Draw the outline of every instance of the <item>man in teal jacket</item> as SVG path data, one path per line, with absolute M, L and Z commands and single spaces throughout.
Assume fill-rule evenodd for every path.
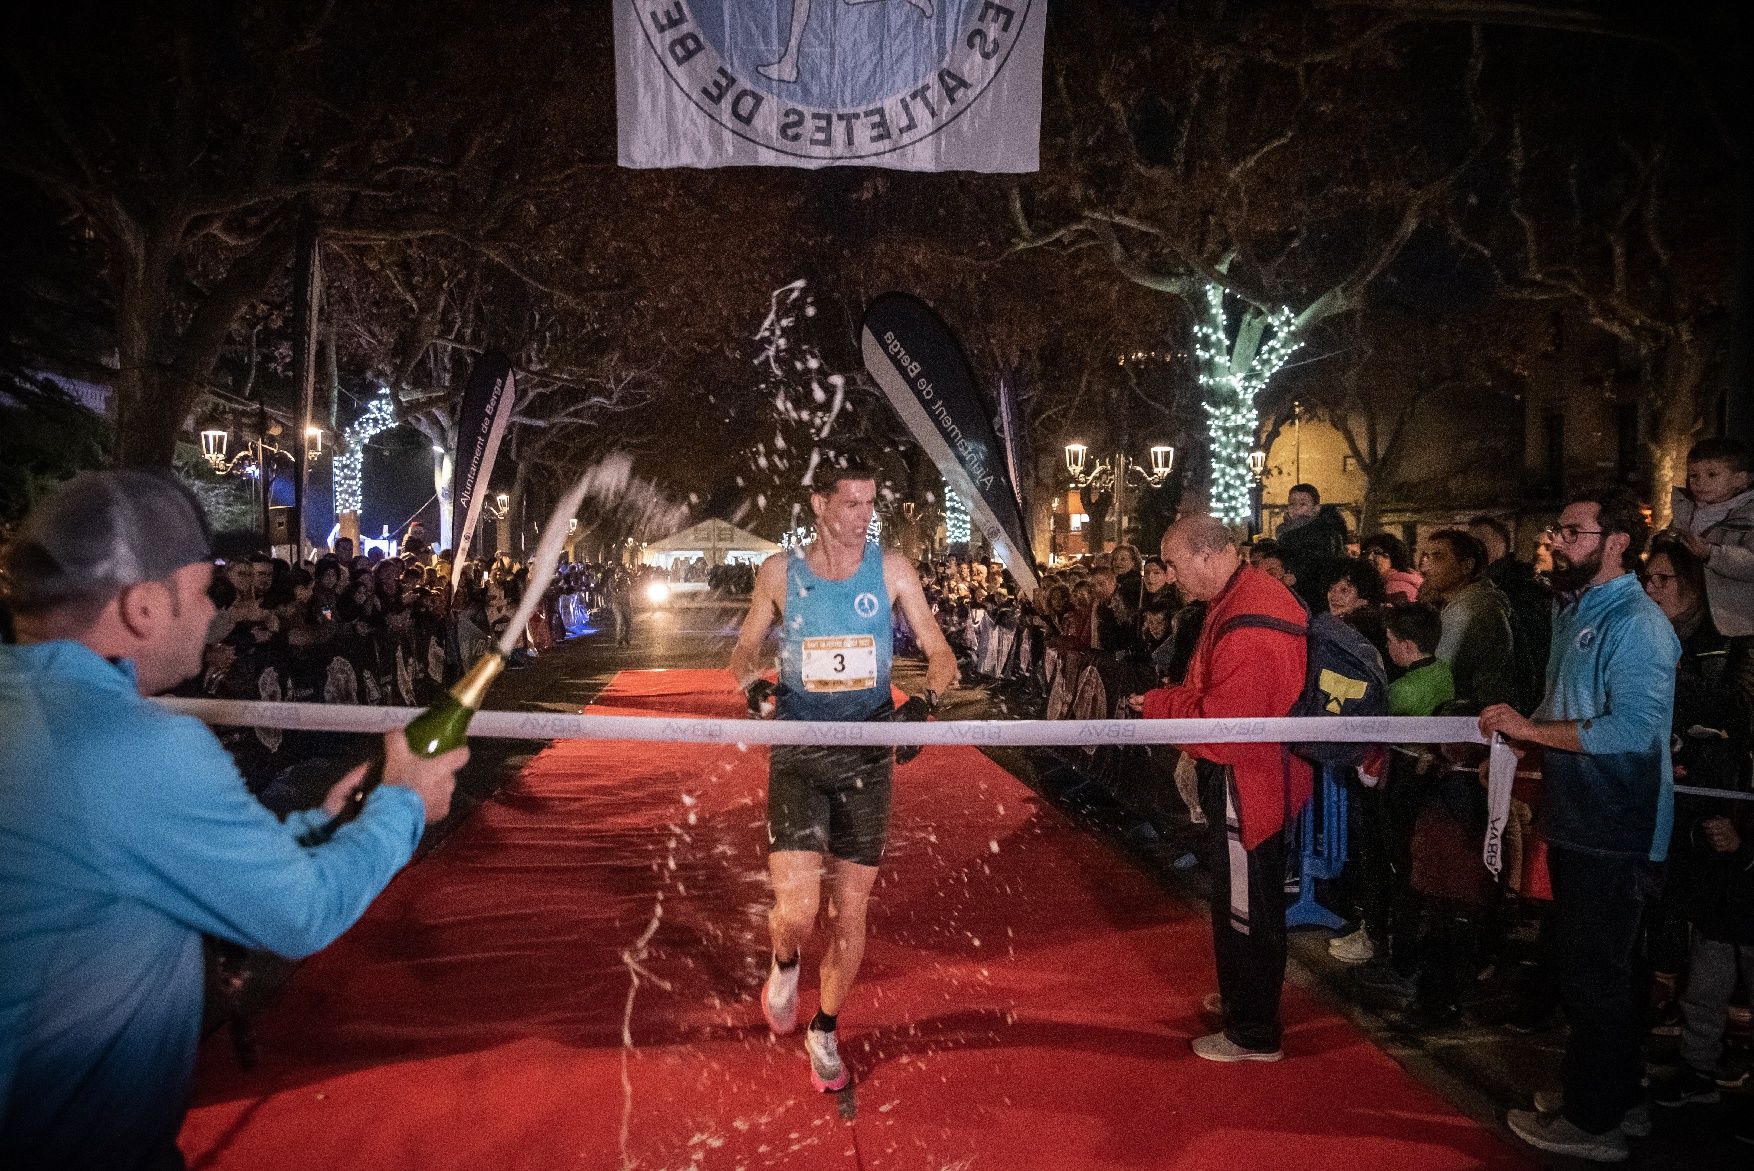
M 329 813 L 323 808 L 280 822 L 250 796 L 227 753 L 200 722 L 170 713 L 148 700 L 197 671 L 212 610 L 209 533 L 199 505 L 179 482 L 148 471 L 120 471 L 79 476 L 31 513 L 0 562 L 20 645 L 0 646 L 0 1043 L 0 1165 L 9 1168 L 180 1168 L 176 1139 L 188 1098 L 202 1007 L 202 933 L 296 958 L 321 949 L 352 924 L 412 854 L 425 825 L 445 815 L 464 749 L 427 762 L 413 758 L 399 733 L 386 737 L 385 783 L 368 798 L 359 817 L 319 848 L 302 848 L 296 838 Z M 363 775 L 363 767 L 336 784 L 324 806 L 337 810 Z
M 1554 897 L 1551 925 L 1563 1006 L 1570 1029 L 1563 1065 L 1562 1108 L 1552 1116 L 1513 1110 L 1506 1120 L 1511 1130 L 1541 1150 L 1604 1162 L 1627 1158 L 1626 1133 L 1641 1129 L 1642 1032 L 1635 1007 L 1645 990 L 1633 988 L 1632 960 L 1642 909 L 1660 885 L 1661 865 L 1667 857 L 1673 812 L 1673 783 L 1669 746 L 1679 645 L 1670 623 L 1632 574 L 1649 532 L 1636 502 L 1613 491 L 1582 494 L 1567 505 L 1552 529 L 1554 568 L 1550 578 L 1562 601 L 1555 613 L 1544 697 L 1531 720 L 1501 704 L 1481 714 L 1480 730 L 1539 750 L 1542 765 L 1541 815 Z

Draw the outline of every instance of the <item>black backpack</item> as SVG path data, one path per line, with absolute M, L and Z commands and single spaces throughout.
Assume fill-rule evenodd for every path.
M 1325 612 L 1314 616 L 1304 625 L 1265 615 L 1245 613 L 1227 621 L 1219 637 L 1237 628 L 1256 627 L 1306 637 L 1306 676 L 1303 690 L 1289 714 L 1294 717 L 1387 715 L 1387 680 L 1380 654 L 1364 635 L 1343 620 Z M 1356 766 L 1363 761 L 1372 743 L 1322 742 L 1291 743 L 1289 749 L 1316 765 Z

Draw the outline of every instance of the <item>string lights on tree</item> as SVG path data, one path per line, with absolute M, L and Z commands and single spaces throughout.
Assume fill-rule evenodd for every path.
M 967 544 L 971 537 L 971 520 L 967 505 L 946 483 L 944 491 L 944 503 L 946 538 L 951 544 Z
M 369 402 L 359 419 L 345 429 L 340 452 L 335 456 L 333 468 L 335 508 L 338 514 L 362 512 L 362 462 L 366 443 L 380 433 L 396 425 L 394 406 L 388 387 L 380 387 L 378 395 Z
M 1224 288 L 1209 281 L 1205 286 L 1205 312 L 1194 324 L 1194 343 L 1210 438 L 1211 468 L 1211 506 L 1213 515 L 1226 523 L 1244 523 L 1252 517 L 1251 493 L 1255 480 L 1248 457 L 1256 442 L 1258 428 L 1257 397 L 1300 344 L 1295 313 L 1283 306 L 1261 315 L 1250 314 L 1243 322 L 1233 344 L 1224 310 Z

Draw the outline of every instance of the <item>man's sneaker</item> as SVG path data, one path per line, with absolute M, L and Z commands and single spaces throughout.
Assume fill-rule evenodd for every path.
M 1653 1123 L 1649 1101 L 1640 1101 L 1627 1110 L 1619 1126 L 1620 1131 L 1629 1138 L 1647 1138 L 1653 1133 Z M 1533 1104 L 1536 1111 L 1543 1114 L 1558 1114 L 1563 1108 L 1563 1090 L 1539 1090 L 1533 1096 Z
M 1721 1090 L 1711 1075 L 1683 1066 L 1680 1073 L 1673 1079 L 1660 1087 L 1653 1093 L 1652 1100 L 1656 1105 L 1666 1108 L 1677 1108 L 1691 1104 L 1715 1104 L 1721 1101 Z
M 1630 1150 L 1625 1136 L 1618 1127 L 1598 1135 L 1584 1131 L 1560 1115 L 1545 1115 L 1532 1111 L 1513 1110 L 1507 1114 L 1506 1123 L 1510 1130 L 1531 1146 L 1543 1151 L 1597 1162 L 1612 1163 L 1622 1162 L 1629 1158 Z
M 1280 1049 L 1268 1051 L 1249 1049 L 1236 1045 L 1222 1031 L 1195 1039 L 1191 1043 L 1191 1048 L 1196 1055 L 1206 1060 L 1217 1062 L 1278 1062 L 1284 1057 Z
M 1361 925 L 1358 929 L 1347 935 L 1331 939 L 1328 944 L 1328 951 L 1335 959 L 1348 964 L 1361 964 L 1375 958 L 1376 949 L 1365 928 Z
M 764 1016 L 774 1035 L 787 1035 L 795 1028 L 798 1006 L 798 983 L 801 964 L 796 962 L 784 969 L 775 961 L 764 985 L 761 999 Z
M 811 1062 L 812 1082 L 817 1090 L 823 1092 L 834 1092 L 845 1088 L 849 1080 L 849 1074 L 839 1054 L 836 1032 L 811 1028 L 806 1030 L 805 1046 Z

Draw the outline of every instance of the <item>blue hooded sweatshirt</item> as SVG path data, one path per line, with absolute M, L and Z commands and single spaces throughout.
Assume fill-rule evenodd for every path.
M 295 838 L 323 815 L 317 809 L 280 822 L 249 794 L 231 759 L 206 727 L 139 696 L 131 664 L 112 664 L 79 643 L 61 641 L 0 648 L 0 1166 L 128 1169 L 162 1156 L 175 1139 L 187 1104 L 202 1010 L 202 933 L 295 958 L 323 948 L 352 924 L 412 854 L 423 831 L 424 803 L 407 787 L 382 786 L 371 795 L 360 816 L 319 849 L 301 848 Z

